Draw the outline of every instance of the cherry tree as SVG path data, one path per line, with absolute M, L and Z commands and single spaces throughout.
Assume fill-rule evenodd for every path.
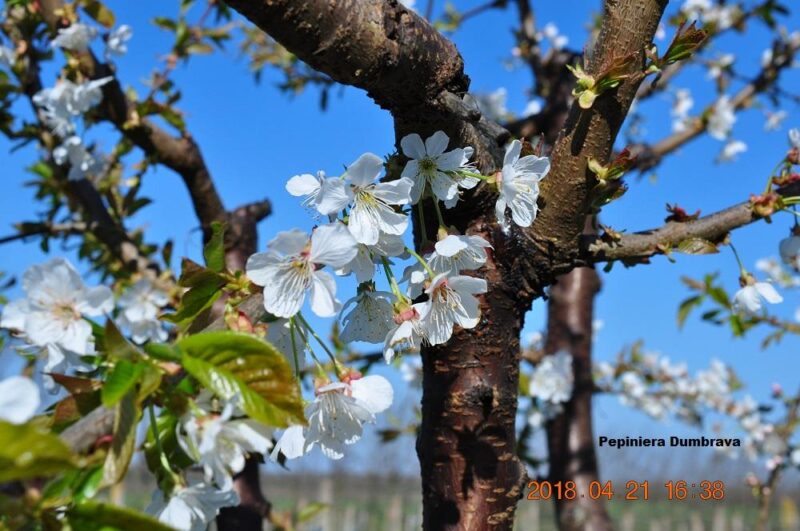
M 607 393 L 659 420 L 672 415 L 695 425 L 706 415 L 725 415 L 745 436 L 747 453 L 767 471 L 747 477 L 760 505 L 759 527 L 765 530 L 772 494 L 786 468 L 800 466 L 800 447 L 794 434 L 800 409 L 800 390 L 773 389 L 773 415 L 740 390 L 739 380 L 722 359 L 696 374 L 638 344 L 622 352 L 615 363 L 592 363 L 593 303 L 601 285 L 597 267 L 644 267 L 653 260 L 684 261 L 729 247 L 740 290 L 728 294 L 716 276 L 684 280 L 690 294 L 677 311 L 681 323 L 703 307 L 702 320 L 741 335 L 769 329 L 765 347 L 800 328 L 770 312 L 800 281 L 800 236 L 794 207 L 799 201 L 800 131 L 792 129 L 781 159 L 765 161 L 749 199 L 705 216 L 671 205 L 663 226 L 646 229 L 602 225 L 603 208 L 622 198 L 636 173 L 652 172 L 670 155 L 705 134 L 719 141 L 718 163 L 732 162 L 748 149 L 733 133 L 738 113 L 770 101 L 764 128 L 779 128 L 795 95 L 780 83 L 782 73 L 794 67 L 800 36 L 782 24 L 789 8 L 778 2 L 607 0 L 579 52 L 552 22 L 539 24 L 530 0 L 496 1 L 461 12 L 449 4 L 443 15 L 395 0 L 293 1 L 275 0 L 181 1 L 153 21 L 174 36 L 174 45 L 141 94 L 126 86 L 115 60 L 135 48 L 135 29 L 115 18 L 112 7 L 98 0 L 7 0 L 2 22 L 2 131 L 12 144 L 36 144 L 41 157 L 30 169 L 43 216 L 18 223 L 7 241 L 36 240 L 44 248 L 78 241 L 78 258 L 95 273 L 88 284 L 73 263 L 56 255 L 21 274 L 22 297 L 4 303 L 1 325 L 26 363 L 25 374 L 0 381 L 0 477 L 4 485 L 0 505 L 14 528 L 37 522 L 44 526 L 205 529 L 214 518 L 219 529 L 261 529 L 265 519 L 289 529 L 298 515 L 275 514 L 260 488 L 260 460 L 284 463 L 314 452 L 340 460 L 393 403 L 394 391 L 389 380 L 368 370 L 383 360 L 413 374 L 421 358 L 421 422 L 415 427 L 425 529 L 509 529 L 530 477 L 570 482 L 583 494 L 599 476 L 591 414 L 593 395 Z M 376 154 L 365 141 L 364 154 L 338 169 L 318 169 L 310 152 L 306 173 L 286 177 L 286 196 L 314 227 L 263 235 L 267 246 L 258 246 L 257 224 L 272 213 L 267 198 L 233 208 L 225 205 L 180 105 L 181 93 L 171 73 L 233 42 L 242 50 L 257 77 L 264 68 L 281 70 L 287 90 L 319 90 L 325 103 L 336 84 L 362 89 L 394 122 L 395 152 Z M 513 116 L 505 106 L 505 92 L 472 94 L 461 55 L 449 37 L 468 21 L 497 8 L 515 13 L 513 61 L 533 74 L 532 99 L 522 116 Z M 171 269 L 172 242 L 150 242 L 144 230 L 131 228 L 131 218 L 151 201 L 140 192 L 150 170 L 163 166 L 181 178 L 204 239 L 203 265 L 184 257 L 179 271 Z M 751 272 L 733 248 L 736 228 L 793 218 L 790 235 L 775 246 L 781 256 Z M 123 480 L 134 453 L 141 450 L 157 487 L 145 514 L 99 501 L 95 494 Z M 555 501 L 560 529 L 612 529 L 602 498 L 578 497 Z M 723 35 L 756 27 L 768 28 L 760 69 L 751 73 L 714 46 Z M 666 94 L 672 99 L 670 135 L 653 143 L 636 134 L 646 100 Z M 525 316 L 538 299 L 547 299 L 547 328 L 538 342 L 520 344 Z M 678 84 L 697 65 L 715 97 L 695 113 L 695 95 Z M 533 454 L 529 440 L 543 429 L 547 438 L 547 463 Z M 58 400 L 42 412 L 43 397 L 32 375 Z M 353 276 L 358 289 L 342 294 L 338 278 Z M 330 331 L 315 328 L 311 314 L 337 324 Z M 377 352 L 358 352 L 350 343 L 378 344 Z M 137 445 L 140 423 L 147 436 Z

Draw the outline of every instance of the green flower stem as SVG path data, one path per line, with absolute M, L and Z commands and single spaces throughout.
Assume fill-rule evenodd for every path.
M 339 373 L 339 368 L 334 354 L 325 343 L 313 329 L 300 312 L 298 312 L 297 316 L 305 328 L 319 344 L 327 354 L 331 360 L 333 364 L 335 370 L 338 375 Z
M 327 373 L 316 355 L 307 338 L 303 332 L 300 326 L 298 326 L 297 329 L 298 334 L 301 338 L 305 346 L 308 350 L 315 364 L 317 371 L 319 377 L 324 379 L 328 377 Z
M 297 346 L 295 336 L 296 323 L 293 316 L 289 319 L 290 325 L 290 335 L 292 346 L 293 355 L 294 361 L 295 373 L 295 377 L 299 383 L 301 379 Z
M 767 194 L 771 192 L 773 181 L 773 176 L 777 175 L 779 174 L 778 169 L 786 163 L 782 160 L 777 164 L 769 174 L 765 188 L 764 193 Z
M 406 247 L 406 251 L 411 255 L 421 264 L 428 274 L 432 280 L 436 275 L 429 265 L 417 252 L 410 248 Z
M 402 300 L 405 298 L 401 291 L 392 271 L 389 265 L 388 259 L 385 257 L 381 258 L 384 271 L 390 284 L 391 290 L 394 295 L 399 299 L 397 300 Z
M 444 220 L 440 205 L 438 200 L 434 196 L 433 201 L 439 224 L 439 228 L 442 229 L 442 228 L 446 230 L 446 224 Z
M 424 209 L 422 203 L 422 199 L 424 194 L 420 196 L 420 199 L 417 204 L 417 208 L 420 222 L 420 226 L 422 237 L 422 244 L 425 245 L 429 241 L 427 233 Z
M 750 274 L 749 273 L 745 268 L 735 247 L 732 243 L 729 243 L 730 247 L 735 257 L 739 267 L 741 276 L 745 277 Z
M 453 173 L 455 173 L 468 177 L 476 178 L 482 180 L 487 180 L 490 178 L 487 176 L 485 176 L 479 173 L 470 172 L 465 170 L 458 170 Z

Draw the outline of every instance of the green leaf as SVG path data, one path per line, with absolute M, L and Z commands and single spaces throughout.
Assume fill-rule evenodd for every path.
M 135 450 L 136 434 L 136 429 L 142 413 L 137 404 L 135 393 L 129 391 L 116 406 L 113 429 L 113 439 L 104 463 L 102 486 L 107 486 L 117 483 L 123 479 Z
M 142 358 L 140 351 L 123 336 L 121 332 L 112 319 L 107 319 L 103 337 L 103 349 L 107 355 L 113 359 L 126 360 L 132 361 Z
M 182 339 L 177 344 L 184 354 L 182 364 L 190 374 L 223 399 L 231 399 L 238 394 L 243 409 L 250 417 L 272 426 L 284 427 L 290 424 L 305 423 L 302 400 L 299 387 L 285 358 L 269 343 L 250 335 L 227 331 L 199 333 Z
M 702 238 L 689 238 L 679 243 L 677 250 L 685 254 L 695 255 L 714 254 L 720 253 L 718 247 L 713 243 Z
M 207 268 L 216 272 L 221 272 L 224 268 L 224 238 L 225 226 L 219 222 L 211 222 L 212 235 L 208 242 L 204 248 L 204 256 Z
M 101 397 L 103 405 L 110 408 L 118 403 L 124 395 L 134 388 L 142 375 L 144 368 L 144 364 L 135 363 L 122 359 L 115 365 L 102 388 Z
M 88 15 L 106 28 L 112 28 L 115 23 L 115 16 L 113 12 L 98 0 L 84 0 L 83 5 L 84 9 Z
M 177 312 L 164 316 L 165 320 L 184 326 L 190 324 L 195 317 L 212 305 L 220 295 L 220 290 L 228 281 L 216 272 L 204 268 L 185 258 L 182 263 L 182 273 L 178 283 L 182 286 L 190 288 L 182 297 Z
M 79 463 L 77 458 L 60 438 L 48 431 L 32 423 L 17 425 L 0 420 L 0 483 L 9 482 L 15 480 L 49 476 L 78 467 Z
M 144 346 L 145 353 L 152 357 L 164 361 L 179 362 L 181 359 L 181 353 L 172 346 L 167 344 L 149 343 Z
M 73 529 L 79 529 L 83 531 L 106 531 L 110 530 L 127 531 L 173 531 L 173 529 L 150 516 L 131 509 L 105 503 L 88 500 L 67 510 L 67 518 Z
M 698 306 L 702 303 L 703 299 L 702 295 L 697 295 L 684 300 L 679 306 L 678 315 L 677 319 L 679 328 L 682 328 L 692 309 Z

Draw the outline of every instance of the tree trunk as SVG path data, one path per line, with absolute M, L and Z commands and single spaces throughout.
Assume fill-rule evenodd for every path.
M 545 352 L 550 355 L 562 350 L 569 352 L 573 358 L 574 389 L 571 398 L 565 405 L 562 413 L 547 423 L 547 438 L 549 454 L 549 480 L 554 483 L 571 481 L 575 483 L 577 495 L 573 500 L 555 499 L 558 526 L 561 531 L 606 531 L 614 529 L 602 499 L 594 500 L 589 497 L 589 484 L 599 479 L 592 424 L 592 405 L 593 387 L 591 354 L 592 346 L 593 302 L 600 288 L 600 278 L 593 268 L 582 267 L 560 277 L 551 289 L 548 307 L 548 323 Z
M 428 530 L 451 529 L 467 530 L 512 529 L 516 504 L 524 486 L 525 470 L 516 455 L 515 422 L 519 381 L 520 336 L 525 308 L 507 292 L 496 287 L 502 282 L 498 268 L 488 267 L 484 275 L 491 287 L 482 306 L 482 322 L 495 324 L 457 333 L 445 346 L 423 348 L 423 371 L 422 423 L 416 446 L 422 472 L 423 504 L 423 528 Z

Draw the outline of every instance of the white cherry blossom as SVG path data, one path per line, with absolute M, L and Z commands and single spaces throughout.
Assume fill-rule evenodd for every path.
M 393 294 L 386 292 L 364 290 L 355 297 L 346 302 L 342 310 L 343 314 L 350 306 L 354 305 L 351 311 L 342 317 L 343 326 L 340 336 L 343 342 L 364 341 L 370 343 L 379 343 L 383 342 L 393 323 Z
M 764 131 L 772 131 L 780 129 L 784 120 L 788 117 L 788 113 L 784 110 L 780 110 L 775 112 L 766 112 L 766 118 L 764 126 Z
M 283 318 L 279 318 L 267 324 L 267 333 L 266 337 L 267 341 L 281 352 L 287 359 L 291 367 L 297 371 L 303 370 L 305 364 L 305 354 L 306 350 L 305 337 L 299 328 L 293 328 L 289 320 Z
M 794 234 L 780 241 L 779 246 L 779 251 L 782 261 L 796 270 L 800 271 L 800 235 Z
M 75 127 L 72 119 L 83 114 L 102 101 L 102 87 L 113 80 L 112 76 L 90 81 L 80 84 L 76 84 L 68 80 L 60 80 L 53 88 L 45 88 L 36 93 L 33 98 L 34 103 L 42 109 L 44 123 L 57 135 L 63 137 L 74 131 Z
M 691 95 L 691 92 L 687 89 L 678 89 L 675 93 L 675 98 L 671 110 L 671 115 L 673 119 L 672 124 L 672 128 L 674 132 L 681 132 L 686 130 L 691 119 L 689 113 L 694 105 L 694 100 Z
M 757 282 L 753 278 L 748 276 L 746 285 L 739 289 L 734 296 L 733 305 L 735 311 L 742 314 L 749 315 L 760 315 L 764 309 L 764 301 L 775 304 L 783 302 L 783 298 L 775 289 L 771 283 L 765 282 Z
M 35 414 L 41 402 L 40 394 L 38 386 L 29 378 L 21 376 L 13 376 L 0 381 L 0 420 L 16 424 L 23 424 L 32 418 Z
M 548 41 L 554 49 L 561 50 L 567 46 L 568 42 L 568 37 L 560 33 L 558 28 L 553 22 L 548 22 L 542 29 L 542 30 L 537 36 L 538 40 L 542 40 L 544 39 Z
M 736 160 L 739 154 L 747 151 L 747 144 L 741 141 L 731 139 L 726 142 L 717 158 L 717 162 L 731 162 Z
M 108 313 L 113 309 L 113 296 L 111 290 L 103 285 L 93 288 L 86 287 L 78 273 L 70 263 L 62 258 L 55 258 L 41 265 L 34 265 L 24 273 L 22 284 L 27 297 L 4 306 L 0 327 L 16 329 L 23 332 L 26 340 L 37 346 L 45 346 L 52 345 L 79 355 L 94 354 L 94 341 L 90 324 L 84 320 L 83 316 L 98 317 Z
M 427 257 L 427 261 L 432 270 L 438 273 L 448 272 L 454 275 L 464 271 L 478 270 L 487 260 L 487 248 L 491 248 L 491 244 L 481 237 L 472 235 L 449 235 L 436 243 L 434 252 Z
M 788 136 L 791 147 L 796 149 L 800 149 L 800 129 L 794 128 L 788 131 Z
M 459 184 L 449 172 L 454 172 L 459 169 L 466 160 L 465 149 L 461 148 L 456 148 L 450 151 L 446 151 L 450 138 L 442 131 L 437 131 L 423 142 L 419 134 L 412 134 L 404 136 L 401 140 L 401 147 L 404 155 L 410 159 L 402 172 L 402 176 L 410 179 L 414 182 L 411 191 L 411 203 L 416 204 L 420 199 L 428 183 L 435 197 L 442 201 L 451 201 L 457 196 Z
M 709 79 L 718 79 L 735 61 L 735 55 L 728 53 L 721 56 L 715 61 L 711 62 L 707 74 Z
M 546 402 L 557 403 L 567 402 L 570 398 L 573 390 L 574 378 L 572 365 L 573 361 L 572 356 L 569 352 L 562 350 L 554 354 L 546 356 L 538 363 L 530 379 L 529 392 L 531 396 Z
M 383 169 L 383 159 L 371 153 L 365 153 L 349 166 L 341 178 L 324 179 L 319 195 L 317 209 L 322 215 L 330 215 L 341 211 L 349 206 L 348 228 L 357 242 L 366 245 L 374 245 L 379 241 L 381 233 L 400 235 L 407 229 L 409 221 L 406 215 L 395 211 L 393 207 L 405 205 L 410 202 L 410 192 L 413 182 L 407 177 L 388 182 L 375 182 Z
M 733 105 L 727 95 L 722 95 L 712 108 L 710 116 L 708 117 L 707 128 L 709 135 L 718 140 L 725 140 L 728 136 L 736 120 L 735 110 Z
M 133 37 L 133 30 L 129 25 L 123 24 L 109 33 L 106 42 L 106 50 L 105 55 L 107 60 L 109 60 L 114 56 L 122 56 L 126 54 L 128 50 L 127 42 Z
M 499 197 L 496 204 L 496 215 L 499 223 L 507 230 L 506 209 L 510 209 L 514 223 L 522 227 L 529 227 L 535 219 L 538 211 L 539 182 L 546 176 L 550 168 L 550 160 L 546 157 L 538 157 L 534 155 L 530 155 L 520 158 L 522 145 L 519 140 L 513 140 L 506 148 L 502 171 L 498 176 Z
M 358 250 L 352 261 L 341 269 L 337 270 L 337 274 L 345 276 L 353 272 L 359 284 L 371 281 L 374 276 L 377 263 L 380 263 L 383 258 L 401 257 L 406 255 L 406 248 L 402 236 L 392 234 L 380 233 L 378 242 L 373 245 L 358 244 Z
M 320 193 L 326 178 L 325 172 L 319 170 L 316 175 L 307 174 L 295 175 L 286 183 L 286 190 L 292 195 L 296 197 L 304 197 L 302 205 L 317 209 L 321 198 Z
M 59 47 L 71 51 L 82 52 L 87 50 L 90 42 L 97 34 L 97 29 L 93 27 L 80 23 L 72 23 L 69 27 L 58 30 L 58 35 L 51 42 L 51 47 Z
M 393 315 L 393 325 L 387 334 L 384 341 L 384 360 L 390 364 L 396 355 L 408 352 L 416 352 L 426 340 L 423 321 L 430 310 L 430 302 L 426 301 L 411 305 Z
M 234 490 L 220 490 L 203 483 L 187 487 L 179 486 L 174 489 L 169 499 L 165 499 L 163 493 L 157 489 L 150 504 L 146 509 L 147 513 L 153 515 L 161 522 L 181 531 L 205 531 L 223 507 L 239 505 L 239 497 Z
M 355 377 L 346 382 L 336 382 L 321 386 L 316 391 L 316 399 L 305 410 L 309 425 L 304 429 L 299 426 L 291 427 L 285 431 L 277 443 L 271 455 L 272 460 L 277 459 L 278 451 L 283 452 L 288 459 L 299 457 L 309 452 L 315 445 L 319 445 L 320 449 L 327 458 L 338 460 L 344 456 L 345 447 L 358 441 L 362 437 L 364 423 L 375 423 L 375 416 L 389 408 L 393 400 L 393 390 L 389 381 L 377 374 L 364 377 Z
M 203 467 L 206 482 L 213 482 L 225 491 L 233 486 L 232 477 L 244 468 L 246 456 L 251 453 L 265 454 L 272 448 L 271 429 L 251 419 L 231 419 L 234 412 L 234 403 L 228 401 L 220 414 L 203 411 L 198 412 L 190 411 L 181 420 L 181 428 L 178 432 L 178 441 L 185 452 Z
M 357 252 L 356 242 L 343 224 L 336 223 L 317 227 L 309 238 L 307 234 L 297 229 L 280 233 L 269 243 L 267 252 L 253 254 L 246 263 L 247 276 L 256 284 L 264 287 L 264 308 L 277 317 L 291 317 L 301 310 L 307 291 L 311 289 L 311 305 L 313 312 L 322 317 L 332 317 L 339 311 L 340 303 L 335 299 L 336 285 L 333 275 L 319 269 L 320 264 L 340 268 L 351 262 Z
M 53 150 L 53 160 L 60 165 L 69 164 L 68 180 L 74 180 L 89 179 L 102 173 L 105 168 L 105 162 L 101 159 L 95 158 L 84 146 L 80 137 L 72 136 L 66 139 L 62 144 Z
M 118 319 L 119 325 L 131 331 L 131 339 L 136 343 L 141 344 L 149 340 L 156 341 L 166 341 L 168 334 L 157 318 L 160 311 L 169 301 L 167 294 L 151 280 L 146 277 L 138 280 L 120 296 L 119 305 L 121 310 Z
M 485 280 L 461 275 L 451 276 L 446 273 L 441 273 L 434 278 L 425 292 L 429 297 L 430 307 L 422 322 L 424 336 L 431 345 L 436 345 L 446 343 L 452 335 L 454 324 L 466 329 L 475 327 L 480 319 L 480 311 L 478 299 L 474 295 L 487 292 L 487 284 Z

